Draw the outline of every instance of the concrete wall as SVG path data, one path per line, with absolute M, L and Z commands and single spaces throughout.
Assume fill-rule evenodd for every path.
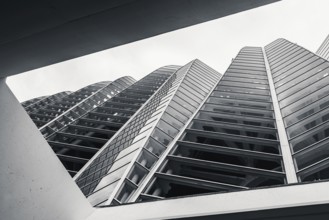
M 0 79 L 0 219 L 7 220 L 26 220 L 30 219 L 37 220 L 49 220 L 53 219 L 60 220 L 66 220 L 85 219 L 93 210 L 93 209 L 60 162 L 48 144 L 5 83 L 5 79 Z
M 329 219 L 329 182 L 318 182 L 308 184 L 288 185 L 280 187 L 267 188 L 226 193 L 220 193 L 169 199 L 147 202 L 128 204 L 111 207 L 101 208 L 95 211 L 87 220 L 101 220 L 118 219 L 122 220 L 153 219 L 183 219 L 206 220 L 268 220 L 325 220 Z

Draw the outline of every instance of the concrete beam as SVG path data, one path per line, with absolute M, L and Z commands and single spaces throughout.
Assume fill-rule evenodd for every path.
M 103 50 L 118 46 L 164 33 L 197 24 L 278 1 L 278 0 L 182 0 L 137 0 L 95 0 L 91 1 L 87 0 L 51 0 L 47 1 L 39 0 L 7 1 L 0 6 L 0 25 L 1 29 L 0 42 L 0 78 L 38 68 Z
M 249 219 L 262 220 L 260 219 L 287 220 L 307 220 L 311 218 L 313 220 L 322 220 L 329 219 L 329 182 L 319 182 L 315 183 L 290 185 L 279 187 L 267 188 L 234 192 L 213 194 L 188 197 L 130 204 L 111 207 L 107 207 L 96 210 L 87 220 L 97 220 L 118 219 L 122 220 L 153 219 L 208 219 L 235 220 L 239 219 L 244 220 Z
M 92 213 L 93 209 L 61 163 L 53 151 L 6 84 L 4 79 L 0 79 L 0 184 L 0 218 L 14 220 L 30 219 L 37 220 L 49 220 L 53 219 L 60 220 L 79 220 L 84 219 Z

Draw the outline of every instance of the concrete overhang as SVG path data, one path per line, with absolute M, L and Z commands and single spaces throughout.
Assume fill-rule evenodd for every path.
M 226 220 L 261 220 L 265 219 L 278 220 L 325 220 L 329 219 L 329 182 L 319 182 L 315 183 L 288 185 L 280 187 L 267 188 L 215 194 L 204 195 L 148 202 L 137 203 L 96 209 L 87 219 L 92 220 L 119 219 L 123 220 L 134 219 L 174 219 L 213 220 L 217 219 Z
M 20 0 L 16 1 L 7 1 L 0 6 L 0 25 L 1 29 L 0 42 L 0 78 L 16 74 L 67 60 L 157 35 L 225 16 L 274 2 L 279 0 L 175 0 L 101 0 L 51 0 L 47 1 L 41 0 Z

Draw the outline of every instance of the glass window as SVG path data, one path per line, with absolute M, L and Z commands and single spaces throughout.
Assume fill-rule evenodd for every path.
M 297 122 L 298 121 L 303 119 L 313 114 L 315 114 L 325 108 L 329 107 L 329 102 L 328 98 L 324 97 L 324 98 L 318 100 L 311 105 L 309 105 L 299 110 L 292 114 L 291 114 L 284 118 L 284 120 L 287 126 L 289 126 Z
M 279 39 L 278 39 L 266 46 L 265 47 L 266 52 L 270 52 L 269 53 L 276 49 L 276 47 L 280 45 L 284 42 L 287 42 L 283 39 L 281 38 Z
M 266 80 L 255 79 L 251 79 L 243 77 L 237 77 L 226 75 L 224 75 L 222 79 L 223 80 L 233 81 L 240 82 L 246 82 L 258 84 L 268 84 L 268 81 Z
M 198 107 L 200 104 L 200 102 L 198 102 L 193 98 L 195 97 L 191 98 L 193 97 L 187 95 L 180 91 L 177 91 L 176 95 L 183 100 L 187 101 L 189 104 L 195 107 Z
M 214 76 L 208 71 L 206 69 L 202 68 L 197 65 L 195 65 L 190 69 L 190 73 L 191 72 L 193 77 L 199 78 L 198 76 L 202 75 L 202 77 L 205 81 L 205 82 L 209 83 L 215 80 Z
M 318 58 L 313 55 L 314 54 L 307 51 L 297 56 L 286 62 L 284 67 L 279 67 L 278 66 L 277 71 L 272 72 L 274 77 L 280 76 L 280 75 L 284 73 L 284 74 L 288 75 L 293 72 L 299 69 L 300 67 L 305 65 L 301 65 L 306 61 L 312 59 L 314 60 Z
M 198 82 L 193 81 L 195 80 L 189 79 L 188 78 L 184 80 L 184 84 L 185 82 L 187 86 L 188 85 L 190 88 L 194 88 L 194 89 L 199 91 L 199 93 L 203 94 L 207 94 L 207 92 L 204 87 L 203 89 L 199 83 L 198 85 Z
M 251 108 L 264 109 L 272 109 L 272 107 L 271 103 L 261 102 L 249 101 L 245 100 L 241 100 L 237 99 L 233 100 L 222 98 L 210 97 L 208 103 L 210 103 L 224 105 L 234 106 Z
M 250 67 L 248 66 L 258 68 L 263 70 L 264 68 L 265 70 L 265 66 L 264 62 L 257 62 L 259 63 L 251 62 L 242 62 L 235 59 L 234 62 L 235 65 L 238 66 L 245 66 Z
M 271 139 L 276 140 L 277 138 L 275 129 L 256 128 L 254 127 L 244 126 L 233 124 L 222 123 L 206 121 L 194 120 L 191 126 L 192 129 L 194 129 L 206 131 L 223 133 L 243 136 L 258 137 L 256 138 Z
M 304 62 L 296 64 L 294 67 L 283 73 L 279 75 L 277 76 L 279 77 L 274 77 L 275 86 L 277 87 L 280 81 L 281 80 L 285 79 L 285 82 L 287 82 L 293 78 L 295 78 L 296 77 L 295 72 L 297 72 L 301 70 L 303 71 L 303 68 L 307 67 L 311 67 L 309 65 L 318 59 L 317 57 L 313 55 L 312 57 L 307 60 L 304 61 Z M 316 65 L 318 65 L 317 63 Z
M 329 71 L 327 72 L 321 73 L 321 78 L 318 77 L 318 79 L 322 79 L 312 84 L 308 81 L 311 81 L 311 79 L 307 80 L 304 81 L 306 82 L 302 84 L 305 86 L 301 87 L 301 91 L 297 91 L 290 96 L 280 101 L 280 105 L 282 108 L 292 103 L 297 100 L 306 96 L 328 85 L 329 83 Z
M 117 169 L 111 169 L 109 173 L 105 176 L 102 179 L 97 186 L 94 191 L 96 191 L 106 186 L 107 185 L 119 180 L 122 176 L 127 167 L 130 162 L 131 161 L 126 161 L 125 165 L 122 166 Z
M 293 44 L 289 42 L 285 41 L 280 44 L 276 46 L 276 47 L 269 51 L 267 51 L 267 55 L 269 59 L 273 59 L 274 58 L 279 54 L 280 54 L 284 51 L 288 50 L 289 48 L 293 46 Z
M 264 63 L 263 57 L 254 57 L 242 55 L 239 55 L 234 59 L 233 60 L 234 63 L 235 61 L 238 62 L 244 61 L 245 62 L 250 62 L 248 61 L 255 63 Z
M 220 85 L 215 88 L 216 91 L 230 92 L 234 92 L 246 94 L 253 94 L 266 95 L 270 95 L 270 92 L 267 90 L 262 90 L 249 88 L 235 87 L 226 86 Z
M 187 116 L 180 112 L 176 109 L 171 106 L 168 106 L 167 110 L 165 111 L 167 112 L 171 115 L 173 116 L 179 120 L 185 123 L 186 122 L 188 121 L 189 117 L 187 117 Z
M 158 129 L 159 128 L 167 134 L 171 136 L 171 137 L 175 137 L 178 134 L 179 130 L 171 125 L 170 125 L 164 121 L 162 120 L 161 119 L 157 125 Z
M 312 93 L 307 95 L 295 102 L 291 104 L 286 106 L 287 107 L 282 108 L 282 113 L 283 117 L 284 117 L 306 106 L 324 97 L 328 97 L 327 96 L 329 93 L 329 88 L 328 90 L 329 85 L 327 86 L 317 90 L 317 88 L 310 87 L 317 91 L 313 92 L 314 91 L 309 91 L 314 93 Z
M 329 112 L 324 111 L 314 115 L 302 121 L 291 126 L 287 129 L 289 136 L 290 137 L 292 138 L 300 134 L 317 126 L 329 120 Z
M 237 65 L 239 64 L 235 62 L 232 62 L 234 63 L 230 65 L 230 70 L 231 68 L 234 69 L 239 69 L 246 70 L 257 71 L 262 72 L 266 71 L 265 68 L 266 67 L 256 67 L 252 66 L 242 65 L 242 62 L 241 65 Z
M 185 84 L 182 84 L 181 88 L 179 89 L 186 94 L 190 94 L 197 100 L 199 100 L 199 102 L 202 102 L 207 93 L 204 92 L 199 89 L 195 88 L 193 89 Z
M 204 132 L 200 133 L 199 131 L 188 130 L 187 134 L 184 136 L 183 140 L 193 142 L 204 144 L 234 148 L 250 150 L 263 152 L 277 154 L 279 153 L 279 146 L 277 141 L 269 140 L 262 140 L 254 138 L 243 136 L 231 135 L 218 133 L 208 132 Z
M 114 171 L 123 166 L 131 162 L 132 160 L 136 155 L 134 153 L 130 153 L 132 154 L 129 154 L 122 158 L 118 159 L 116 159 L 112 166 L 111 165 L 110 171 L 109 173 Z
M 237 82 L 221 81 L 220 80 L 219 85 L 232 86 L 238 87 L 251 88 L 267 90 L 269 88 L 268 85 L 262 85 L 264 84 L 256 85 L 248 83 Z
M 155 128 L 155 129 L 152 135 L 151 135 L 155 140 L 159 142 L 165 146 L 167 146 L 173 139 L 173 138 L 164 132 L 159 129 L 160 128 Z
M 289 69 L 293 66 L 297 64 L 295 63 L 298 62 L 301 60 L 306 60 L 310 57 L 311 53 L 308 51 L 302 48 L 300 48 L 302 49 L 292 54 L 289 55 L 291 56 L 287 56 L 281 63 L 281 64 L 275 67 L 273 67 L 271 66 L 272 71 L 274 74 L 274 76 L 278 76 L 277 75 L 276 73 L 285 68 Z
M 205 75 L 206 74 L 210 79 L 210 80 L 214 82 L 219 79 L 220 76 L 218 72 L 217 72 L 213 69 L 208 66 L 203 64 L 204 63 L 199 63 L 195 66 L 199 67 L 200 65 L 200 69 L 202 69 Z
M 265 71 L 253 70 L 241 69 L 233 68 L 229 67 L 227 71 L 227 72 L 231 72 L 243 74 L 245 73 L 248 74 L 261 75 L 266 76 L 266 72 Z
M 328 68 L 323 69 L 324 65 L 321 65 L 309 71 L 296 78 L 292 81 L 288 83 L 283 86 L 286 90 L 282 92 L 278 95 L 278 99 L 281 100 L 291 95 L 313 83 L 324 78 L 328 76 L 329 70 Z M 329 67 L 329 63 L 324 66 Z
M 162 118 L 165 121 L 169 124 L 173 126 L 178 129 L 179 129 L 184 126 L 184 123 L 182 122 L 178 119 L 174 117 L 167 112 L 165 112 Z
M 324 124 L 324 125 L 316 127 L 316 128 L 309 131 L 291 140 L 291 144 L 293 148 L 293 151 L 296 152 L 303 149 L 320 141 L 328 137 L 329 135 L 329 124 Z
M 218 97 L 221 98 L 241 99 L 244 100 L 261 101 L 263 101 L 267 102 L 271 101 L 270 96 L 265 96 L 250 94 L 243 94 L 235 93 L 231 92 L 231 93 L 224 92 L 220 92 L 215 90 L 212 94 L 212 96 Z
M 89 196 L 88 197 L 88 201 L 94 206 L 99 204 L 107 200 L 109 196 L 116 186 L 118 182 L 119 179 L 117 179 L 117 181 L 107 186 L 101 190 L 98 191 Z
M 298 169 L 300 170 L 306 168 L 304 167 L 310 166 L 324 159 L 329 158 L 329 149 L 328 147 L 329 143 L 329 139 L 321 142 L 310 148 L 304 150 L 296 154 L 295 155 L 294 157 L 296 161 Z
M 264 117 L 273 118 L 273 111 L 263 110 L 254 109 L 248 108 L 242 108 L 236 107 L 232 108 L 231 106 L 218 105 L 210 104 L 205 104 L 202 108 L 202 110 L 204 110 L 212 112 L 229 113 L 233 114 L 244 115 L 259 117 Z
M 166 146 L 162 145 L 162 144 L 151 137 L 150 137 L 147 144 L 146 145 L 146 149 L 154 154 L 159 157 L 166 148 Z
M 275 68 L 281 65 L 285 62 L 288 58 L 289 57 L 293 54 L 295 54 L 303 51 L 304 49 L 298 46 L 295 46 L 291 47 L 288 51 L 287 49 L 286 53 L 280 56 L 275 59 L 271 60 L 270 65 L 271 67 Z
M 171 101 L 170 106 L 171 106 L 176 109 L 176 110 L 180 112 L 188 117 L 192 114 L 192 112 L 180 104 L 179 105 L 175 100 L 177 100 L 181 103 L 181 101 L 177 99 L 177 96 L 176 99 L 174 100 L 174 99 Z M 184 104 L 186 104 L 185 102 Z
M 288 65 L 294 61 L 309 53 L 308 51 L 303 48 L 299 47 L 295 47 L 297 48 L 297 50 L 293 47 L 292 46 L 291 50 L 286 51 L 286 52 L 281 54 L 274 59 L 273 60 L 271 63 L 271 68 L 272 68 L 274 72 L 276 72 L 280 69 Z M 273 62 L 275 59 L 275 63 Z
M 191 74 L 187 75 L 185 79 L 191 79 L 197 82 L 198 82 L 199 85 L 203 88 L 207 87 L 211 87 L 210 80 L 206 80 L 208 79 L 201 77 L 197 77 L 194 75 L 199 75 L 199 73 L 195 74 Z M 191 70 L 189 71 L 193 72 L 195 71 Z
M 251 64 L 260 65 L 264 65 L 264 61 L 263 60 L 257 61 L 259 60 L 255 60 L 245 59 L 239 58 L 238 57 L 234 59 L 234 62 L 243 63 Z
M 117 160 L 118 160 L 123 157 L 124 157 L 129 154 L 135 151 L 139 148 L 141 147 L 142 143 L 139 141 L 135 141 L 135 143 L 134 143 L 127 148 L 126 148 L 122 150 L 121 150 L 116 159 Z M 120 144 L 118 144 L 119 146 L 117 147 L 120 147 Z M 144 138 L 139 139 L 141 140 Z M 124 142 L 123 140 L 122 144 Z
M 228 71 L 223 75 L 225 76 L 240 77 L 247 78 L 262 79 L 267 81 L 267 76 L 263 75 L 248 74 L 246 73 L 239 73 Z

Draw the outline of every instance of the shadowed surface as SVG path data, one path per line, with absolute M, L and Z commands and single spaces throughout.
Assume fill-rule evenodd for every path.
M 2 33 L 0 37 L 0 67 L 1 71 L 0 77 L 4 77 L 85 55 L 150 37 L 225 16 L 277 1 L 278 0 L 265 0 L 261 1 L 253 0 L 244 1 L 232 0 L 224 0 L 220 1 L 212 0 L 202 1 L 198 0 L 162 1 L 141 0 L 137 1 L 129 0 L 117 0 L 107 1 L 103 0 L 89 1 L 85 0 L 79 1 L 75 0 L 67 1 L 45 1 L 37 0 L 27 1 L 9 1 L 0 8 L 0 24 Z

